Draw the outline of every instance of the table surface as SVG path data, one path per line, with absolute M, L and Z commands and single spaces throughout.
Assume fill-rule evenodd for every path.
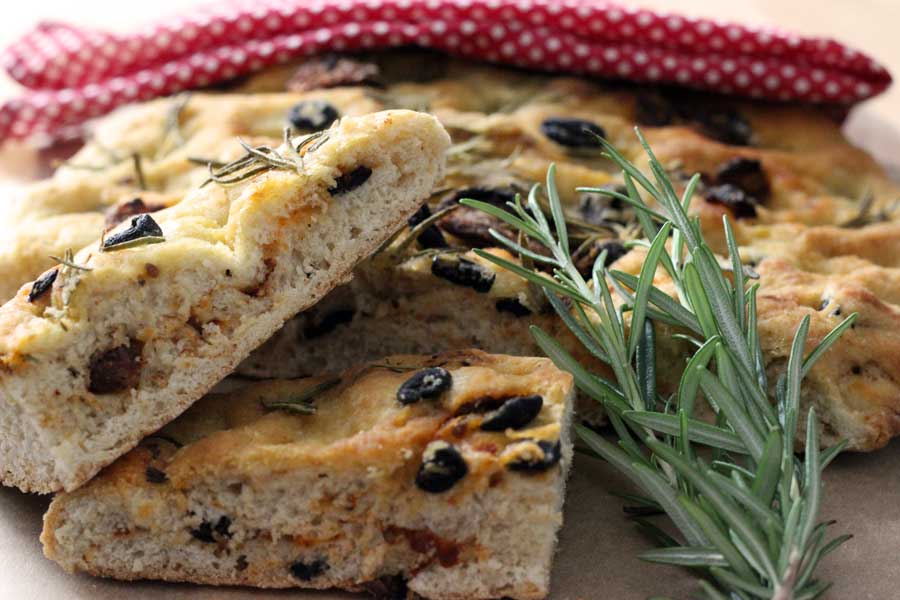
M 619 500 L 609 493 L 628 486 L 603 463 L 579 457 L 569 485 L 565 524 L 554 569 L 552 598 L 567 600 L 613 599 L 636 600 L 659 594 L 684 598 L 694 586 L 684 571 L 641 563 L 635 555 L 651 546 L 622 516 Z M 853 532 L 856 537 L 823 563 L 820 576 L 835 583 L 827 598 L 869 600 L 898 597 L 900 570 L 894 567 L 900 544 L 900 514 L 895 505 L 900 493 L 900 443 L 884 450 L 870 455 L 843 455 L 826 471 L 826 498 L 822 517 L 838 519 L 834 533 Z M 337 593 L 262 592 L 146 582 L 127 584 L 69 575 L 42 557 L 38 537 L 47 500 L 0 487 L 0 599 L 89 598 L 252 598 L 296 596 L 322 600 L 359 598 Z M 802 33 L 832 36 L 869 53 L 900 75 L 900 38 L 886 24 L 900 24 L 900 0 L 755 0 L 724 2 L 720 0 L 642 0 L 636 4 L 697 15 L 782 27 Z M 119 29 L 178 10 L 192 2 L 172 0 L 125 4 L 109 1 L 46 0 L 18 4 L 0 20 L 0 47 L 43 18 Z M 895 89 L 856 108 L 845 127 L 849 137 L 900 174 L 900 90 Z M 35 177 L 42 167 L 31 155 L 0 149 L 0 185 L 7 186 Z M 0 97 L 15 94 L 15 84 L 0 77 Z

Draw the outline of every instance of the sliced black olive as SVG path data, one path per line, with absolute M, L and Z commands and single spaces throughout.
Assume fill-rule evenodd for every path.
M 306 132 L 314 132 L 322 130 L 330 126 L 340 115 L 336 108 L 327 102 L 320 100 L 308 100 L 299 102 L 290 109 L 288 116 L 288 120 L 295 129 Z
M 290 567 L 290 571 L 293 576 L 302 581 L 309 581 L 323 574 L 329 567 L 325 559 L 321 558 L 318 558 L 308 563 L 300 561 L 294 562 Z
M 49 290 L 50 290 L 58 275 L 58 269 L 55 268 L 42 274 L 33 284 L 28 295 L 28 301 L 33 303 L 33 302 L 41 297 Z
M 406 405 L 414 403 L 424 398 L 435 398 L 451 387 L 452 383 L 452 377 L 449 371 L 440 367 L 430 367 L 419 371 L 403 383 L 398 390 L 397 398 L 400 403 Z
M 191 530 L 190 532 L 193 537 L 198 540 L 205 543 L 214 543 L 215 541 L 213 534 L 213 528 L 211 523 L 207 521 L 202 521 L 200 525 L 196 528 Z
M 333 196 L 344 194 L 357 188 L 364 184 L 372 174 L 372 170 L 368 167 L 364 166 L 359 166 L 349 173 L 343 174 L 337 178 L 334 186 L 328 189 L 329 194 Z
M 394 575 L 392 576 L 384 576 L 376 580 L 362 583 L 360 587 L 378 600 L 407 600 L 408 596 L 408 588 L 406 580 L 402 575 Z
M 674 121 L 676 116 L 674 108 L 668 100 L 660 94 L 652 93 L 648 93 L 639 95 L 636 100 L 635 109 L 635 119 L 638 125 L 642 125 L 656 127 L 668 125 Z
M 158 211 L 166 207 L 161 203 L 145 203 L 142 198 L 137 197 L 128 201 L 120 203 L 111 207 L 106 213 L 106 228 L 110 229 L 127 219 L 145 213 L 150 213 Z
M 320 321 L 308 323 L 304 328 L 303 333 L 304 339 L 313 339 L 329 333 L 342 324 L 348 323 L 352 321 L 356 311 L 352 309 L 340 309 L 326 314 Z
M 576 267 L 583 277 L 590 278 L 592 273 L 594 264 L 598 256 L 605 250 L 607 254 L 604 266 L 608 266 L 626 254 L 628 250 L 621 241 L 614 239 L 605 239 L 596 241 L 580 248 L 573 254 L 573 261 Z
M 422 248 L 446 248 L 448 245 L 443 235 L 436 225 L 433 224 L 428 227 L 418 236 L 417 241 Z M 414 228 L 418 224 L 427 219 L 432 215 L 430 208 L 427 204 L 423 204 L 416 213 L 413 214 L 408 220 L 408 224 L 410 228 Z
M 217 522 L 214 528 L 214 531 L 221 536 L 229 538 L 232 537 L 232 533 L 230 531 L 231 519 L 225 515 L 222 515 Z
M 379 69 L 377 64 L 357 60 L 333 54 L 310 58 L 298 66 L 286 84 L 287 90 L 294 92 L 302 92 L 312 90 L 354 85 L 372 85 L 381 87 L 379 76 Z
M 469 287 L 480 293 L 487 293 L 493 285 L 496 275 L 492 272 L 475 262 L 458 256 L 449 254 L 443 255 L 438 254 L 432 260 L 431 271 L 433 275 L 459 285 Z
M 723 164 L 716 173 L 715 180 L 717 184 L 729 184 L 741 189 L 748 195 L 754 197 L 757 201 L 763 202 L 768 199 L 770 192 L 770 184 L 767 176 L 759 160 L 741 157 L 737 157 Z
M 571 148 L 597 148 L 603 146 L 597 138 L 606 136 L 605 130 L 595 123 L 583 119 L 552 117 L 544 120 L 541 124 L 541 132 L 550 139 L 563 146 Z
M 736 218 L 755 218 L 757 215 L 755 198 L 746 194 L 743 190 L 730 184 L 724 184 L 711 187 L 706 190 L 705 197 L 708 202 L 710 202 L 723 205 L 730 209 Z
M 426 448 L 423 454 L 423 461 L 416 475 L 415 482 L 417 487 L 428 493 L 440 493 L 448 490 L 468 473 L 467 464 L 457 449 L 452 445 L 443 441 L 433 441 Z
M 532 311 L 521 303 L 517 298 L 500 298 L 495 304 L 496 310 L 499 312 L 506 312 L 512 314 L 517 317 L 521 317 L 531 315 Z
M 146 480 L 150 483 L 159 484 L 165 483 L 168 479 L 166 473 L 158 469 L 151 466 L 148 466 L 145 471 L 145 476 Z
M 498 243 L 489 233 L 490 229 L 495 229 L 505 236 L 515 239 L 517 233 L 498 218 L 476 209 L 464 206 L 458 206 L 461 199 L 472 199 L 487 203 L 504 210 L 509 211 L 507 203 L 515 200 L 516 192 L 511 188 L 470 187 L 459 190 L 445 197 L 438 205 L 439 210 L 452 206 L 459 207 L 442 218 L 438 224 L 443 231 L 459 238 L 469 247 L 487 247 L 494 246 Z
M 752 141 L 752 129 L 750 123 L 742 114 L 732 107 L 708 107 L 707 110 L 702 110 L 695 113 L 696 122 L 700 125 L 702 133 L 706 136 L 729 145 L 748 146 Z
M 162 241 L 163 237 L 163 232 L 160 227 L 152 217 L 148 214 L 142 214 L 132 218 L 129 228 L 105 237 L 100 251 L 105 251 L 130 247 L 145 241 L 149 243 Z
M 522 457 L 509 463 L 508 466 L 511 470 L 523 472 L 540 472 L 548 470 L 559 462 L 561 458 L 561 447 L 559 441 L 553 442 L 543 440 L 535 441 L 528 441 L 518 442 L 521 444 L 535 444 L 541 449 L 541 457 L 533 456 Z
M 619 199 L 596 193 L 585 193 L 579 198 L 578 213 L 583 220 L 594 225 L 607 226 L 612 223 L 623 225 L 627 225 L 636 221 L 636 215 L 631 207 Z M 608 184 L 600 187 L 614 191 L 623 195 L 627 195 L 627 189 L 621 184 Z
M 497 409 L 487 414 L 480 427 L 484 431 L 504 431 L 508 429 L 521 429 L 533 421 L 540 412 L 544 402 L 540 395 L 529 395 L 509 398 Z

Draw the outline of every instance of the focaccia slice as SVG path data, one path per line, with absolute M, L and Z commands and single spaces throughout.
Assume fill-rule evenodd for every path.
M 139 215 L 26 286 L 0 310 L 0 468 L 3 483 L 38 492 L 74 489 L 137 443 L 142 436 L 168 422 L 205 393 L 295 313 L 306 308 L 349 277 L 354 264 L 368 255 L 416 209 L 442 175 L 448 135 L 434 117 L 409 111 L 391 111 L 342 120 L 306 147 L 298 168 L 269 170 L 234 186 L 206 185 L 188 195 L 180 204 L 152 215 Z
M 489 355 L 479 351 L 460 351 L 431 357 L 396 356 L 345 373 L 336 379 L 281 380 L 252 384 L 221 397 L 212 394 L 77 491 L 56 496 L 46 516 L 42 538 L 46 555 L 69 570 L 122 579 L 149 579 L 271 587 L 341 588 L 404 595 L 406 589 L 428 599 L 544 598 L 548 593 L 551 559 L 561 521 L 565 479 L 572 453 L 568 432 L 573 393 L 573 379 L 544 358 Z

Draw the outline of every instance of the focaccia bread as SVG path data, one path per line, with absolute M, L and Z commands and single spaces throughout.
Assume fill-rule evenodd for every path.
M 188 195 L 182 202 L 158 213 L 135 217 L 22 289 L 0 309 L 0 469 L 4 484 L 41 492 L 75 488 L 137 443 L 143 435 L 168 422 L 205 393 L 287 320 L 348 278 L 354 265 L 381 244 L 414 210 L 441 177 L 449 137 L 434 117 L 409 111 L 390 111 L 341 120 L 317 138 L 296 142 L 305 154 L 295 158 L 297 165 L 256 174 L 234 186 L 206 185 Z M 286 145 L 268 155 L 293 156 Z
M 489 355 L 476 350 L 429 357 L 395 356 L 341 375 L 338 379 L 281 380 L 253 384 L 223 396 L 210 395 L 78 490 L 56 496 L 45 518 L 42 538 L 46 555 L 68 570 L 123 579 L 147 578 L 215 584 L 367 590 L 385 598 L 406 598 L 406 589 L 427 599 L 472 600 L 492 598 L 535 599 L 547 597 L 552 554 L 561 520 L 565 481 L 572 453 L 568 432 L 573 393 L 572 376 L 556 369 L 548 359 Z
M 786 367 L 797 324 L 806 316 L 810 317 L 807 353 L 849 314 L 858 313 L 858 319 L 842 336 L 839 342 L 823 355 L 804 379 L 801 394 L 801 414 L 814 405 L 820 423 L 820 442 L 827 447 L 845 438 L 852 450 L 871 450 L 883 447 L 900 432 L 900 360 L 900 338 L 897 334 L 900 321 L 900 222 L 889 222 L 851 230 L 832 227 L 777 226 L 768 231 L 756 230 L 757 237 L 746 240 L 740 251 L 745 258 L 754 262 L 761 286 L 758 295 L 758 318 L 760 339 L 770 381 L 775 381 Z M 635 274 L 641 270 L 645 251 L 639 248 L 615 264 L 621 270 Z M 674 296 L 676 291 L 661 268 L 657 274 L 656 285 Z M 669 336 L 657 336 L 658 343 L 663 347 L 673 345 Z
M 261 94 L 249 96 L 194 93 L 125 107 L 98 121 L 86 145 L 58 167 L 50 178 L 27 186 L 0 204 L 0 303 L 10 299 L 23 283 L 31 280 L 54 264 L 50 256 L 62 256 L 66 249 L 79 249 L 96 239 L 101 232 L 141 212 L 154 212 L 175 204 L 191 189 L 201 184 L 209 176 L 204 160 L 225 162 L 239 157 L 243 149 L 233 141 L 239 137 L 251 144 L 279 145 L 290 108 L 304 99 L 305 94 Z M 343 116 L 357 116 L 381 110 L 381 105 L 348 91 L 335 91 L 335 97 L 341 100 Z M 305 129 L 297 129 L 296 133 L 310 133 Z M 329 127 L 330 120 L 317 129 Z

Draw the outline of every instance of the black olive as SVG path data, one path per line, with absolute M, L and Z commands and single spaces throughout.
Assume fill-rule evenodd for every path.
M 695 118 L 700 127 L 703 134 L 711 138 L 729 145 L 747 146 L 751 144 L 752 138 L 752 130 L 749 121 L 733 107 L 707 107 L 707 110 L 700 110 L 695 113 Z
M 512 314 L 517 317 L 529 316 L 533 312 L 521 303 L 517 298 L 500 298 L 495 304 L 496 310 L 499 312 L 506 312 Z
M 143 238 L 163 238 L 163 232 L 160 227 L 152 217 L 148 214 L 141 214 L 131 219 L 130 227 L 120 232 L 115 233 L 108 236 L 104 239 L 101 250 L 107 250 L 130 243 Z
M 168 479 L 166 473 L 162 471 L 151 466 L 148 466 L 145 471 L 145 476 L 146 480 L 150 483 L 159 484 L 165 483 Z
M 319 322 L 312 322 L 306 325 L 303 330 L 304 339 L 313 339 L 329 333 L 342 324 L 348 323 L 352 321 L 356 311 L 352 309 L 340 309 L 326 314 Z
M 724 184 L 711 187 L 706 190 L 705 197 L 708 202 L 710 202 L 723 205 L 730 209 L 736 218 L 755 218 L 757 215 L 755 198 L 749 196 L 741 189 L 730 184 Z
M 485 416 L 480 428 L 486 431 L 503 431 L 507 429 L 521 429 L 534 420 L 540 412 L 543 405 L 543 399 L 539 394 L 509 398 L 498 408 Z
M 759 160 L 740 157 L 736 157 L 723 164 L 718 170 L 715 177 L 716 184 L 729 184 L 739 188 L 747 194 L 762 202 L 768 199 L 770 192 L 770 186 L 768 178 Z
M 320 100 L 310 100 L 298 102 L 290 110 L 288 116 L 288 120 L 294 128 L 300 131 L 310 132 L 314 132 L 322 130 L 330 126 L 340 115 L 336 108 L 327 102 Z
M 222 515 L 217 522 L 214 528 L 214 531 L 221 536 L 229 538 L 233 535 L 230 531 L 231 519 L 225 515 Z
M 36 300 L 45 294 L 52 286 L 58 275 L 58 269 L 55 268 L 43 274 L 34 282 L 28 295 L 28 301 L 33 303 Z
M 419 245 L 423 248 L 446 248 L 448 245 L 443 235 L 436 225 L 432 224 L 423 231 L 417 238 Z M 409 227 L 413 228 L 423 221 L 431 217 L 432 213 L 428 204 L 423 204 L 416 213 L 409 217 L 408 222 Z
M 408 588 L 406 580 L 402 575 L 394 575 L 392 576 L 384 576 L 378 579 L 360 584 L 360 587 L 378 600 L 407 600 L 408 596 Z
M 610 265 L 623 256 L 629 251 L 620 240 L 614 239 L 606 239 L 604 240 L 599 240 L 577 250 L 573 255 L 573 261 L 576 267 L 583 277 L 590 278 L 592 274 L 594 264 L 598 256 L 605 250 L 607 254 L 604 266 Z
M 440 493 L 448 490 L 468 473 L 467 464 L 457 449 L 452 445 L 443 441 L 434 441 L 427 446 L 423 454 L 423 461 L 417 473 L 415 480 L 416 486 L 427 493 Z
M 561 458 L 561 447 L 559 442 L 541 441 L 524 441 L 519 444 L 532 444 L 536 443 L 542 453 L 542 457 L 524 457 L 507 464 L 511 470 L 523 472 L 540 472 L 545 471 L 558 463 Z
M 196 528 L 191 530 L 190 532 L 193 537 L 198 540 L 205 543 L 214 543 L 213 531 L 212 524 L 207 521 L 202 521 L 200 525 Z
M 493 285 L 496 275 L 492 272 L 475 262 L 458 256 L 449 255 L 436 255 L 432 261 L 431 271 L 433 275 L 459 285 L 469 287 L 480 293 L 487 293 Z
M 321 558 L 316 558 L 311 562 L 307 563 L 299 561 L 293 563 L 290 567 L 290 571 L 293 576 L 302 581 L 309 581 L 323 574 L 329 567 L 325 559 Z
M 329 194 L 333 196 L 344 194 L 357 188 L 364 184 L 372 174 L 372 170 L 368 167 L 364 166 L 359 166 L 349 173 L 343 174 L 337 178 L 334 186 L 328 189 Z
M 611 197 L 596 193 L 584 193 L 579 200 L 578 211 L 582 219 L 594 225 L 603 226 L 612 223 L 626 225 L 636 221 L 636 215 L 631 207 L 618 198 Z M 608 184 L 600 187 L 628 196 L 628 192 L 624 186 L 619 184 Z
M 656 127 L 668 125 L 672 123 L 675 119 L 675 111 L 672 105 L 666 98 L 659 94 L 652 93 L 642 94 L 637 96 L 635 107 L 635 121 L 640 125 Z
M 452 377 L 449 371 L 440 367 L 429 367 L 417 372 L 403 383 L 398 390 L 397 397 L 400 403 L 406 405 L 414 403 L 424 398 L 435 398 L 451 387 L 452 383 Z
M 597 138 L 606 136 L 604 129 L 595 123 L 583 119 L 551 117 L 544 120 L 541 124 L 541 130 L 544 135 L 560 145 L 572 148 L 597 148 L 603 146 Z
M 145 203 L 139 196 L 128 201 L 120 203 L 111 207 L 106 211 L 106 228 L 110 229 L 127 219 L 144 213 L 152 213 L 166 208 L 165 204 L 159 203 Z

